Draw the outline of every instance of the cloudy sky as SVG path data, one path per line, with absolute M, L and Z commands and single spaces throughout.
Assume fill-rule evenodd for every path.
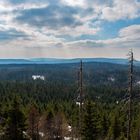
M 0 0 L 0 58 L 28 58 L 43 57 L 50 58 L 48 57 L 63 58 L 88 57 L 118 57 L 125 58 L 127 57 L 127 53 L 131 48 L 134 50 L 135 58 L 140 60 L 140 0 Z

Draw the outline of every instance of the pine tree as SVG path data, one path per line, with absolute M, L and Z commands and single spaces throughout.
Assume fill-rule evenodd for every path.
M 103 114 L 101 124 L 102 129 L 101 127 L 102 131 L 102 137 L 105 138 L 106 137 L 108 132 L 109 124 L 108 120 L 105 114 Z
M 17 97 L 15 97 L 10 109 L 8 111 L 8 115 L 6 127 L 6 133 L 5 131 L 6 139 L 9 140 L 23 140 L 25 139 L 23 135 L 23 131 L 24 133 L 26 129 L 25 128 L 25 117 L 24 115 L 20 109 L 20 107 Z
M 119 119 L 116 114 L 112 117 L 111 125 L 109 130 L 109 134 L 108 135 L 107 140 L 111 140 L 109 139 L 113 140 L 117 140 L 121 135 L 121 130 L 120 123 L 118 119 Z
M 93 107 L 91 102 L 89 101 L 88 101 L 85 107 L 85 112 L 83 120 L 83 125 L 82 130 L 81 134 L 82 132 L 82 139 L 85 140 L 96 140 L 97 138 L 98 131 L 97 124 L 96 111 L 93 110 Z

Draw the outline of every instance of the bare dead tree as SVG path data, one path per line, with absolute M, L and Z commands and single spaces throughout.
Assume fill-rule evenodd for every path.
M 133 53 L 132 49 L 129 53 L 129 57 L 130 55 L 129 60 L 129 85 L 128 90 L 129 94 L 128 101 L 128 123 L 127 138 L 129 140 L 131 140 L 131 131 L 132 117 L 132 99 L 133 85 L 133 64 L 134 60 Z

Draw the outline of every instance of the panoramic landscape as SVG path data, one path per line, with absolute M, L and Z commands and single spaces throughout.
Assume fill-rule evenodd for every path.
M 0 92 L 0 140 L 140 140 L 140 0 L 0 0 Z

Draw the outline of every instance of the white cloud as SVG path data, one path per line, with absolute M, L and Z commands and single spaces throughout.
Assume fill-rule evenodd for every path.
M 102 40 L 83 40 L 71 42 L 66 44 L 67 48 L 71 51 L 77 50 L 81 55 L 89 57 L 126 57 L 126 55 L 130 48 L 132 48 L 133 49 L 135 53 L 135 57 L 136 59 L 140 59 L 139 53 L 140 51 L 139 45 L 140 43 L 140 25 L 132 25 L 127 27 L 126 27 L 120 30 L 119 35 L 118 37 L 112 39 Z
M 54 33 L 56 35 L 69 35 L 75 37 L 77 37 L 81 35 L 96 35 L 100 30 L 99 26 L 98 28 L 92 28 L 88 26 L 90 25 L 84 24 L 84 25 L 78 26 L 74 28 L 64 27 L 59 30 L 55 32 Z M 50 31 L 50 33 L 53 33 L 53 32 Z
M 85 6 L 85 1 L 83 0 L 61 0 L 62 2 L 63 3 L 64 3 L 71 6 L 81 6 L 81 7 Z
M 126 27 L 121 30 L 120 29 L 119 36 L 121 37 L 134 38 L 139 38 L 140 40 L 140 25 L 133 25 Z
M 111 6 L 106 7 L 102 9 L 102 11 L 101 18 L 109 21 L 115 21 L 121 19 L 132 19 L 136 18 L 140 16 L 139 11 L 140 13 L 140 2 L 139 2 L 136 0 L 113 0 L 113 5 Z
M 120 30 L 119 35 L 119 36 L 113 39 L 101 40 L 84 40 L 69 42 L 65 42 L 58 40 L 57 42 L 53 42 L 54 38 L 52 36 L 49 40 L 49 37 L 47 41 L 44 37 L 44 42 L 43 40 L 39 40 L 36 38 L 38 40 L 19 40 L 7 42 L 0 43 L 1 49 L 0 53 L 1 57 L 2 57 L 8 54 L 8 57 L 15 57 L 13 56 L 20 57 L 48 57 L 62 57 L 67 58 L 80 57 L 121 57 L 126 58 L 126 55 L 130 48 L 133 48 L 135 56 L 136 59 L 140 59 L 139 52 L 139 48 L 140 40 L 137 40 L 137 36 L 138 36 L 140 36 L 140 32 L 137 31 L 140 29 L 140 25 L 132 25 L 134 26 L 129 26 L 124 28 Z M 127 39 L 131 34 L 131 40 Z M 8 50 L 8 52 L 5 51 L 5 46 Z M 136 36 L 135 37 L 135 33 L 138 35 Z M 52 37 L 52 42 L 51 40 Z
M 17 15 L 23 10 L 29 10 L 34 8 L 37 9 L 47 7 L 49 3 L 48 0 L 39 2 L 39 1 L 34 2 L 30 0 L 29 2 L 16 4 L 16 5 L 9 3 L 3 0 L 4 1 L 0 1 L 0 12 L 1 16 L 0 23 L 0 31 L 6 31 L 14 29 L 19 32 L 24 32 L 27 38 L 21 37 L 23 38 L 15 38 L 15 40 L 6 40 L 0 41 L 0 57 L 68 57 L 115 57 L 125 57 L 129 48 L 134 48 L 135 54 L 136 52 L 136 57 L 140 59 L 139 53 L 140 49 L 139 50 L 140 38 L 140 25 L 132 25 L 124 28 L 120 30 L 118 35 L 116 38 L 104 40 L 81 40 L 72 42 L 68 40 L 63 39 L 61 36 L 69 35 L 75 38 L 79 36 L 87 34 L 88 35 L 97 35 L 99 31 L 101 31 L 100 23 L 102 19 L 110 21 L 114 21 L 122 19 L 133 19 L 140 16 L 139 13 L 140 6 L 140 2 L 133 0 L 112 0 L 111 5 L 109 0 L 95 0 L 93 3 L 93 0 L 61 0 L 62 7 L 65 4 L 71 7 L 77 8 L 75 13 L 74 18 L 81 23 L 74 27 L 68 25 L 62 26 L 57 29 L 55 28 L 51 28 L 46 25 L 42 27 L 35 27 L 30 25 L 26 23 L 26 16 L 24 24 L 19 23 L 15 20 L 14 20 Z M 68 18 L 71 14 L 69 12 Z M 48 10 L 54 10 L 53 8 Z M 61 9 L 59 13 L 61 15 Z M 94 20 L 96 22 L 90 22 Z

